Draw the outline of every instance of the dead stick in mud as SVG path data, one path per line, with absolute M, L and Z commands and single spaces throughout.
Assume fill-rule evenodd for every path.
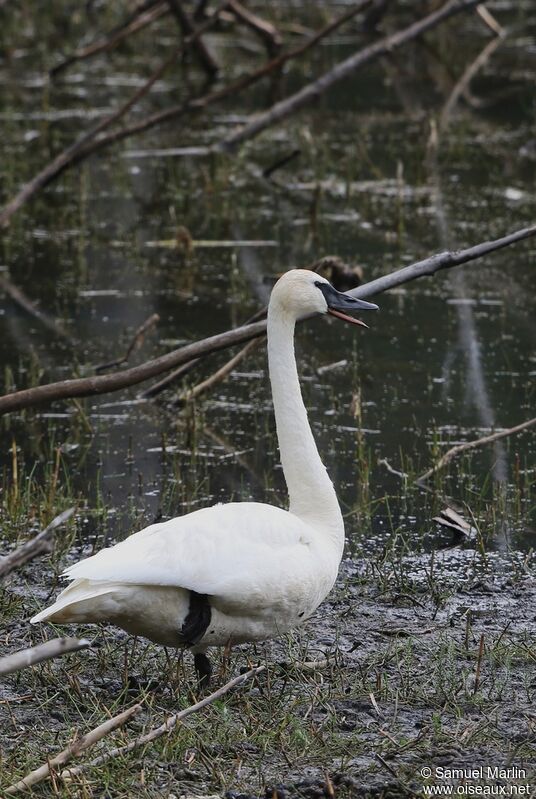
M 99 150 L 170 120 L 179 118 L 190 111 L 200 111 L 212 104 L 242 91 L 283 66 L 289 60 L 301 56 L 333 31 L 372 3 L 372 0 L 362 0 L 352 8 L 329 23 L 299 46 L 279 56 L 253 72 L 213 92 L 150 115 L 129 125 L 105 134 L 104 131 L 126 114 L 148 91 L 165 70 L 175 59 L 178 53 L 174 53 L 127 102 L 111 115 L 92 128 L 85 134 L 59 154 L 19 191 L 0 212 L 0 227 L 6 226 L 11 218 L 26 201 L 61 174 L 64 170 Z M 184 39 L 185 46 L 193 41 L 200 32 L 205 32 L 209 23 L 213 24 L 218 13 L 217 9 L 209 19 Z
M 13 795 L 19 792 L 27 790 L 46 779 L 58 766 L 62 766 L 113 731 L 127 722 L 142 709 L 142 704 L 137 704 L 113 717 L 79 738 L 76 739 L 59 754 L 51 758 L 44 764 L 28 774 L 21 780 L 8 787 L 5 791 L 6 795 Z
M 209 390 L 215 385 L 225 379 L 232 371 L 253 349 L 259 345 L 262 339 L 253 339 L 246 344 L 241 350 L 216 371 L 207 378 L 181 394 L 172 400 L 172 405 L 181 405 L 192 401 L 196 399 L 202 394 Z
M 266 321 L 261 321 L 233 329 L 190 344 L 135 367 L 111 374 L 60 381 L 0 396 L 0 414 L 22 409 L 53 400 L 109 393 L 143 382 L 192 360 L 237 344 L 241 344 L 266 333 Z M 430 276 L 442 270 L 451 268 L 480 258 L 495 251 L 536 235 L 536 224 L 528 228 L 521 229 L 498 239 L 484 242 L 462 250 L 442 252 L 371 281 L 347 292 L 350 296 L 364 299 L 425 276 Z
M 74 652 L 90 647 L 92 642 L 84 638 L 80 639 L 72 637 L 64 637 L 62 638 L 56 638 L 26 649 L 20 650 L 0 659 L 0 676 L 4 676 L 21 670 L 37 664 L 46 661 Z
M 384 38 L 377 42 L 359 51 L 343 61 L 314 81 L 308 84 L 294 94 L 275 104 L 268 110 L 255 116 L 251 122 L 230 136 L 213 146 L 213 151 L 231 151 L 244 142 L 254 137 L 267 128 L 287 118 L 317 99 L 329 89 L 367 63 L 377 58 L 388 54 L 398 47 L 420 36 L 455 14 L 472 9 L 478 4 L 478 0 L 449 0 L 440 9 L 426 16 L 404 29 Z
M 169 13 L 169 9 L 164 0 L 158 0 L 145 5 L 143 11 L 130 15 L 126 21 L 106 36 L 84 47 L 77 50 L 50 70 L 50 76 L 54 77 L 77 61 L 85 60 L 97 54 L 111 50 L 127 37 L 142 30 L 165 14 Z
M 145 320 L 138 328 L 134 334 L 128 347 L 124 355 L 120 358 L 110 362 L 98 365 L 94 368 L 97 374 L 101 372 L 128 362 L 129 358 L 133 351 L 139 349 L 143 343 L 146 333 L 160 321 L 160 317 L 156 312 Z
M 0 559 L 0 578 L 5 577 L 17 568 L 23 565 L 41 554 L 50 552 L 52 547 L 51 537 L 53 532 L 68 521 L 74 514 L 75 508 L 71 507 L 55 517 L 46 528 L 37 535 L 9 554 Z
M 266 666 L 260 665 L 234 678 L 217 690 L 196 703 L 175 714 L 168 717 L 163 724 L 153 728 L 148 732 L 136 738 L 128 744 L 113 749 L 98 757 L 86 764 L 62 771 L 61 778 L 67 780 L 94 766 L 100 765 L 114 758 L 125 754 L 148 744 L 170 732 L 175 728 L 177 724 L 190 715 L 200 710 L 216 701 L 234 688 L 238 687 L 266 670 Z
M 60 323 L 47 313 L 43 311 L 18 287 L 6 277 L 0 274 L 0 290 L 3 290 L 11 299 L 15 303 L 44 326 L 62 338 L 67 339 L 71 338 Z
M 456 445 L 447 451 L 434 466 L 417 478 L 416 483 L 420 484 L 428 480 L 434 474 L 443 468 L 458 455 L 463 452 L 483 446 L 509 436 L 525 431 L 536 424 L 536 417 L 511 428 L 493 433 L 475 440 Z

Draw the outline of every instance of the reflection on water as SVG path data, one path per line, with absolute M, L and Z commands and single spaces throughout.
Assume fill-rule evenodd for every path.
M 290 266 L 304 266 L 329 253 L 362 266 L 367 280 L 448 246 L 465 246 L 532 223 L 535 215 L 534 84 L 534 9 L 527 5 L 518 36 L 507 39 L 477 75 L 443 131 L 433 173 L 427 149 L 431 120 L 439 115 L 453 85 L 441 56 L 448 33 L 441 31 L 388 63 L 357 74 L 316 106 L 248 146 L 244 156 L 214 160 L 191 151 L 232 130 L 247 110 L 263 107 L 265 90 L 215 109 L 212 117 L 194 118 L 185 126 L 156 130 L 91 159 L 61 177 L 15 217 L 2 242 L 2 261 L 16 284 L 63 320 L 73 340 L 64 340 L 23 314 L 7 297 L 0 297 L 0 351 L 7 388 L 89 373 L 93 365 L 121 356 L 136 328 L 154 312 L 161 316 L 156 334 L 148 335 L 137 360 L 241 323 L 265 303 L 275 276 Z M 353 546 L 381 546 L 397 535 L 413 546 L 433 546 L 450 540 L 430 521 L 437 509 L 433 497 L 385 468 L 381 460 L 414 478 L 451 445 L 534 416 L 535 336 L 534 244 L 529 241 L 447 274 L 419 281 L 382 296 L 370 331 L 355 331 L 328 320 L 313 320 L 300 327 L 297 344 L 305 399 L 322 455 L 337 486 Z M 277 457 L 263 347 L 193 407 L 170 411 L 164 403 L 174 390 L 154 402 L 134 402 L 137 391 L 56 405 L 5 419 L 0 460 L 9 479 L 13 439 L 28 474 L 37 461 L 37 475 L 59 445 L 72 489 L 87 500 L 91 534 L 100 543 L 162 514 L 178 514 L 215 501 L 252 498 L 284 504 L 284 485 Z M 5 157 L 0 168 L 5 197 L 42 164 L 50 146 L 69 141 L 82 124 L 123 100 L 125 88 L 146 72 L 141 44 L 136 56 L 115 55 L 116 77 L 105 80 L 107 57 L 81 64 L 50 88 L 39 79 L 43 69 L 28 53 L 0 70 Z M 468 503 L 480 520 L 489 547 L 531 547 L 534 543 L 534 434 L 528 433 L 461 458 L 440 490 Z M 145 244 L 174 238 L 181 225 L 197 240 L 275 240 L 276 247 L 175 249 Z M 350 52 L 355 40 L 341 34 L 322 47 L 319 60 L 326 65 Z M 468 63 L 478 54 L 473 40 L 487 34 L 468 21 L 458 47 Z M 187 375 L 193 385 L 226 359 L 221 353 Z M 297 148 L 301 151 L 266 182 L 261 171 Z M 300 68 L 294 65 L 287 76 L 288 92 L 302 83 Z M 162 83 L 157 96 L 175 91 L 173 83 Z M 221 58 L 237 58 L 222 47 Z

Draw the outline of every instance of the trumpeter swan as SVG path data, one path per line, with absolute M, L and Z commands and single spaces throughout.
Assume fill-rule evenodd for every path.
M 268 309 L 268 360 L 280 455 L 289 495 L 289 510 L 254 502 L 220 504 L 147 527 L 123 541 L 69 567 L 63 575 L 72 580 L 53 605 L 34 616 L 30 622 L 79 623 L 110 622 L 131 633 L 168 646 L 191 648 L 200 683 L 209 682 L 210 664 L 205 653 L 208 647 L 272 638 L 305 621 L 331 590 L 336 578 L 344 547 L 344 525 L 336 493 L 318 454 L 301 395 L 294 352 L 294 330 L 297 319 L 305 315 L 328 312 L 344 320 L 365 326 L 361 321 L 345 315 L 342 310 L 377 309 L 376 305 L 338 293 L 327 280 L 308 270 L 292 270 L 284 274 L 273 288 Z

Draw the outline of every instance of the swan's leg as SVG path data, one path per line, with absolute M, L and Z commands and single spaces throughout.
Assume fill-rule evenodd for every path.
M 205 653 L 198 652 L 194 654 L 194 665 L 198 682 L 198 688 L 200 693 L 209 687 L 212 670 L 211 664 L 209 659 Z
M 232 645 L 232 640 L 230 637 L 225 646 L 223 651 L 221 671 L 221 679 L 226 680 L 229 668 L 231 651 Z

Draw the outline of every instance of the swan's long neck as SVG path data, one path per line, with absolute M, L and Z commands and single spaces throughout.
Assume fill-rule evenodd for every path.
M 333 485 L 320 458 L 312 433 L 301 394 L 294 351 L 294 338 L 295 318 L 280 307 L 271 303 L 268 312 L 268 359 L 277 431 L 281 460 L 289 494 L 289 511 L 320 531 L 332 540 L 341 556 L 344 544 L 344 528 L 341 512 Z

